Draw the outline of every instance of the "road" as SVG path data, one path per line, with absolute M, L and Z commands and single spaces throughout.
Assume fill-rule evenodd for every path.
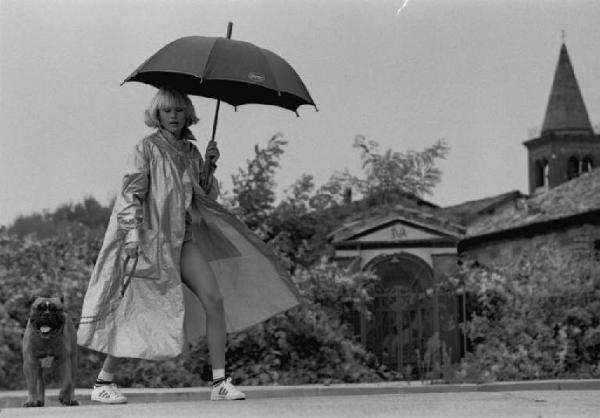
M 600 417 L 600 392 L 594 390 L 586 391 L 568 391 L 543 391 L 427 393 L 350 396 L 325 396 L 261 399 L 225 402 L 198 401 L 147 403 L 134 403 L 123 405 L 100 405 L 87 402 L 78 407 L 62 407 L 53 405 L 42 408 L 7 408 L 0 411 L 0 418 L 19 417 L 33 418 L 37 417 L 60 418 L 80 417 L 91 418 L 143 417 L 148 418 L 168 417 L 187 418 L 227 418 L 363 418 L 407 417 L 416 418 L 455 417 L 468 418 L 525 417 L 529 418 L 574 417 Z

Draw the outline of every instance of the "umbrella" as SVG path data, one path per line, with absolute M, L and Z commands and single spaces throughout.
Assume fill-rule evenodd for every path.
M 218 99 L 213 126 L 212 140 L 214 141 L 220 101 L 226 102 L 235 107 L 252 103 L 278 106 L 296 112 L 299 106 L 306 104 L 316 106 L 304 84 L 294 69 L 279 55 L 250 43 L 231 39 L 232 22 L 228 23 L 227 38 L 219 37 L 191 36 L 180 38 L 168 44 L 149 58 L 122 82 L 136 81 L 152 85 L 156 87 L 170 86 L 186 94 Z

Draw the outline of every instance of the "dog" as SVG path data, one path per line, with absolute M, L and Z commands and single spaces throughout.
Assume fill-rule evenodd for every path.
M 24 407 L 43 407 L 45 400 L 44 368 L 53 368 L 57 371 L 61 383 L 61 387 L 58 398 L 61 404 L 67 406 L 75 406 L 79 404 L 74 398 L 74 378 L 77 366 L 77 352 L 76 331 L 70 316 L 63 311 L 63 305 L 64 301 L 62 297 L 36 297 L 31 306 L 30 315 L 24 333 L 22 346 L 23 350 L 23 370 L 27 384 L 28 396 Z

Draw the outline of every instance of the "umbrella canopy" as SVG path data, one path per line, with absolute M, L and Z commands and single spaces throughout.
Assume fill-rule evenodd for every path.
M 136 81 L 152 85 L 158 88 L 168 85 L 186 94 L 202 96 L 221 100 L 235 106 L 252 103 L 278 106 L 296 112 L 299 106 L 306 104 L 316 106 L 304 84 L 296 72 L 283 58 L 272 52 L 247 42 L 220 37 L 190 36 L 178 39 L 170 43 L 157 52 L 132 73 L 124 82 Z

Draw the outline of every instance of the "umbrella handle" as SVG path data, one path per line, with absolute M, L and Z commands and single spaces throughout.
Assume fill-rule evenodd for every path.
M 215 140 L 216 130 L 220 105 L 220 100 L 217 100 L 216 108 L 213 123 L 213 129 L 211 141 L 214 142 Z M 227 39 L 231 39 L 232 32 L 233 22 L 228 22 L 227 33 Z

